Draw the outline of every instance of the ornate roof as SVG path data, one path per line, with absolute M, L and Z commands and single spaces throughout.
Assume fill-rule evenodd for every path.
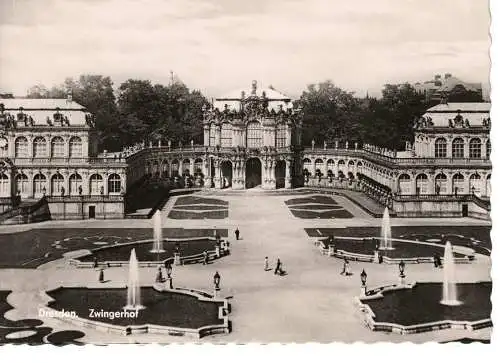
M 70 99 L 35 99 L 17 98 L 1 99 L 0 97 L 0 105 L 3 105 L 3 110 L 4 114 L 9 114 L 15 118 L 17 117 L 17 114 L 22 112 L 28 119 L 33 120 L 33 126 L 48 126 L 47 118 L 53 121 L 55 113 L 61 114 L 63 118 L 67 118 L 70 122 L 70 126 L 81 126 L 86 125 L 89 116 L 86 111 L 85 107 Z
M 226 104 L 229 111 L 240 111 L 242 101 L 261 100 L 266 100 L 267 104 L 267 109 L 270 110 L 279 111 L 281 108 L 285 110 L 290 109 L 293 107 L 291 98 L 272 88 L 272 86 L 265 88 L 258 86 L 257 81 L 253 81 L 250 88 L 238 89 L 231 92 L 215 100 L 214 104 L 214 108 L 222 111 L 226 109 Z

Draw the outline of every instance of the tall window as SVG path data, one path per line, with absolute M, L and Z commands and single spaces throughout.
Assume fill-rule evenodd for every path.
M 399 176 L 398 181 L 398 187 L 400 194 L 404 195 L 406 194 L 410 194 L 411 192 L 411 180 L 409 175 L 407 174 L 403 174 Z
M 261 146 L 262 144 L 262 129 L 259 122 L 253 121 L 254 122 L 249 122 L 247 126 L 247 147 L 252 148 L 256 148 Z
M 491 150 L 491 143 L 489 138 L 486 143 L 486 158 L 488 159 L 490 158 Z
M 45 175 L 39 173 L 34 176 L 33 183 L 33 189 L 35 197 L 39 197 L 43 195 L 43 194 L 47 192 L 47 186 L 46 179 Z
M 481 140 L 478 138 L 473 138 L 475 139 L 471 139 L 469 145 L 469 157 L 473 159 L 480 159 L 481 157 Z
M 447 186 L 447 178 L 445 174 L 441 173 L 437 175 L 435 179 L 435 186 L 436 194 L 446 194 L 448 193 Z
M 190 160 L 188 159 L 184 159 L 182 162 L 182 175 L 190 175 Z
M 5 138 L 1 137 L 0 140 L 0 157 L 8 157 L 8 140 Z
M 209 137 L 209 145 L 212 146 L 216 146 L 216 136 L 217 126 L 213 123 L 210 124 Z
M 121 179 L 119 175 L 117 174 L 111 174 L 108 179 L 108 192 L 109 194 L 113 194 L 120 193 L 121 191 Z
M 464 176 L 460 173 L 458 173 L 454 175 L 452 179 L 452 193 L 457 194 L 463 194 L 464 192 Z
M 15 141 L 15 157 L 23 158 L 28 157 L 28 142 L 26 138 L 27 137 L 18 137 Z
M 443 158 L 447 156 L 447 143 L 445 139 L 443 138 L 438 138 L 435 142 L 435 157 Z
M 281 123 L 277 125 L 276 132 L 276 147 L 279 148 L 286 147 L 287 135 L 287 131 L 286 124 L 282 123 Z
M 232 145 L 232 128 L 230 124 L 226 122 L 222 124 L 221 131 L 221 146 L 224 147 L 231 147 Z
M 61 195 L 64 187 L 64 179 L 62 175 L 60 174 L 56 174 L 52 176 L 51 181 L 51 195 L 56 196 Z
M 0 197 L 9 197 L 11 193 L 10 192 L 10 185 L 8 176 L 4 173 L 0 173 Z
M 77 137 L 72 137 L 69 142 L 69 157 L 71 158 L 75 158 L 82 157 L 82 142 L 81 138 Z
M 51 157 L 56 158 L 64 157 L 65 156 L 64 149 L 64 141 L 62 137 L 55 137 L 52 139 L 51 146 Z
M 16 191 L 20 193 L 22 195 L 26 195 L 28 192 L 28 177 L 23 173 L 21 174 L 16 175 Z
M 303 160 L 303 168 L 308 170 L 309 171 L 313 170 L 312 169 L 312 164 L 310 159 L 306 158 L 304 159 Z
M 76 174 L 72 174 L 69 179 L 69 194 L 72 195 L 79 195 L 79 190 L 82 185 L 82 178 L 79 174 L 75 173 Z
M 179 161 L 174 159 L 171 164 L 172 176 L 175 176 L 179 175 Z
M 416 178 L 416 192 L 418 195 L 421 194 L 428 194 L 428 178 L 426 174 L 419 174 Z
M 334 173 L 334 168 L 335 164 L 333 159 L 328 159 L 327 162 L 327 172 L 332 174 L 331 175 L 335 174 Z
M 98 195 L 101 193 L 101 189 L 103 186 L 103 179 L 101 175 L 97 174 L 92 174 L 89 180 L 89 194 L 94 195 Z
M 478 173 L 471 175 L 470 179 L 470 183 L 469 188 L 471 194 L 475 194 L 479 196 L 481 196 L 482 192 L 481 179 L 481 177 Z
M 37 158 L 38 157 L 46 157 L 47 155 L 47 144 L 45 138 L 41 137 L 36 137 L 33 142 L 33 157 Z
M 195 175 L 202 175 L 203 173 L 203 160 L 198 158 L 199 159 L 195 159 L 195 166 L 194 164 L 195 170 Z
M 457 138 L 453 140 L 452 145 L 452 157 L 455 158 L 464 158 L 464 140 L 460 138 Z

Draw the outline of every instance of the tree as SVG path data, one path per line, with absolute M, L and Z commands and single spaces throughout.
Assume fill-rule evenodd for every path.
M 359 137 L 359 127 L 362 114 L 362 106 L 360 100 L 354 97 L 353 92 L 347 92 L 336 86 L 330 81 L 326 81 L 315 85 L 309 85 L 306 91 L 303 92 L 298 103 L 302 108 L 304 117 L 303 120 L 303 145 L 309 145 L 314 138 L 316 143 L 321 143 L 325 141 L 330 143 L 337 139 L 346 140 L 357 140 Z
M 478 91 L 467 89 L 461 84 L 457 84 L 448 94 L 447 98 L 447 102 L 484 102 L 482 96 L 482 92 Z

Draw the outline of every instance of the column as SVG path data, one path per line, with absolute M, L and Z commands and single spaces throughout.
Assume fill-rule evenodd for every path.
M 271 160 L 270 177 L 270 189 L 276 189 L 276 160 Z
M 220 146 L 221 144 L 221 125 L 217 125 L 216 127 L 215 142 L 216 147 L 217 145 Z
M 487 154 L 486 156 L 487 149 L 486 147 L 487 143 L 487 138 L 481 138 L 481 158 L 486 159 L 487 159 Z
M 203 127 L 204 133 L 204 146 L 209 146 L 210 129 L 210 125 L 209 124 L 205 124 Z
M 291 189 L 292 186 L 291 183 L 290 171 L 291 167 L 291 160 L 287 159 L 286 158 L 285 165 L 286 165 L 285 170 L 285 189 Z
M 215 184 L 215 188 L 217 189 L 221 189 L 222 187 L 222 182 L 220 165 L 220 161 L 218 160 L 214 160 L 215 164 L 215 174 L 213 177 L 214 182 Z
M 290 125 L 287 122 L 286 125 L 286 136 L 287 134 L 286 141 L 286 146 L 287 148 L 291 146 L 292 140 L 292 134 Z
M 211 186 L 212 181 L 210 173 L 211 169 L 210 162 L 210 158 L 208 158 L 203 160 L 203 165 L 204 181 L 204 185 L 206 188 L 210 188 Z
M 195 166 L 194 159 L 190 159 L 189 171 L 191 176 L 195 175 L 194 174 L 194 170 Z
M 464 158 L 467 159 L 468 159 L 470 154 L 469 153 L 469 149 L 470 137 L 464 137 Z

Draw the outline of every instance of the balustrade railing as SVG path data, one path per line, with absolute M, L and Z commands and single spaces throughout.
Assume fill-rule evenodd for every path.
M 31 165 L 75 165 L 90 164 L 95 165 L 100 164 L 113 165 L 111 164 L 122 165 L 126 164 L 125 158 L 102 157 L 80 158 L 42 158 L 34 157 L 22 158 L 18 157 L 11 160 L 16 166 Z

